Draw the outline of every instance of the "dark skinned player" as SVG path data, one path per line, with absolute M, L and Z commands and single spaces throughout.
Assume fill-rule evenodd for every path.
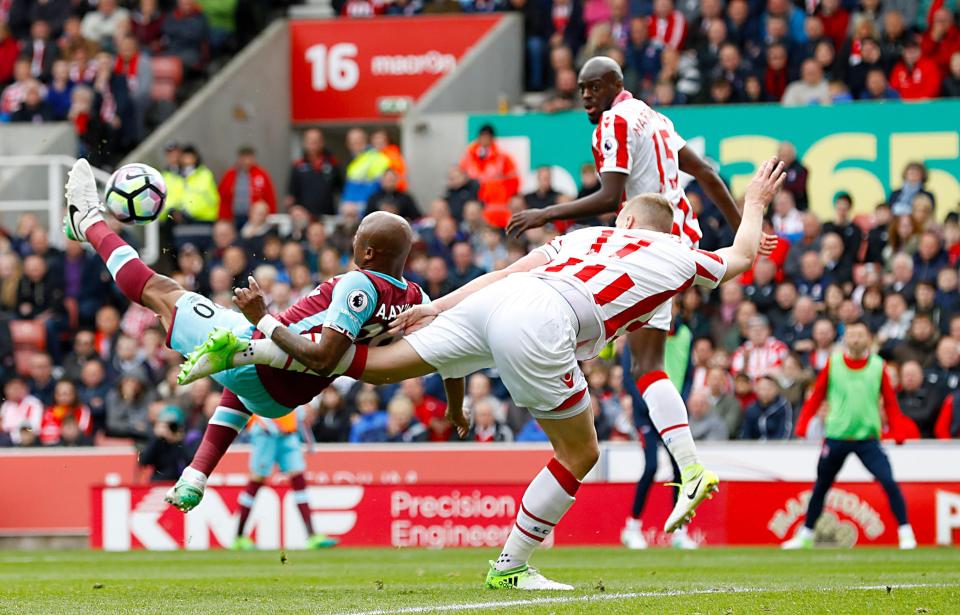
M 597 126 L 592 139 L 593 154 L 601 184 L 599 191 L 568 203 L 514 213 L 507 227 L 509 233 L 517 235 L 554 221 L 589 218 L 618 211 L 624 201 L 643 193 L 660 193 L 674 206 L 673 234 L 688 246 L 696 247 L 701 235 L 696 216 L 685 196 L 679 177 L 681 171 L 692 175 L 709 198 L 715 203 L 734 230 L 740 227 L 741 213 L 733 197 L 717 173 L 677 134 L 671 121 L 625 91 L 620 66 L 608 57 L 594 57 L 585 64 L 579 73 L 579 89 L 589 121 Z M 648 408 L 653 423 L 681 470 L 681 485 L 696 484 L 702 473 L 682 398 L 664 372 L 664 350 L 672 315 L 668 301 L 646 325 L 629 333 L 628 342 L 633 359 L 631 373 Z M 767 253 L 775 244 L 776 238 L 764 237 L 761 254 Z M 666 529 L 673 532 L 690 519 L 685 517 L 682 522 Z M 681 488 L 680 501 L 686 491 Z
M 412 242 L 412 231 L 404 218 L 378 211 L 364 218 L 354 238 L 354 263 L 358 269 L 326 281 L 273 320 L 304 334 L 323 334 L 315 353 L 318 361 L 332 369 L 352 344 L 384 345 L 393 340 L 386 325 L 403 311 L 430 300 L 417 285 L 403 280 L 402 273 Z M 186 290 L 169 278 L 156 273 L 140 260 L 138 253 L 105 225 L 93 174 L 86 160 L 80 159 L 70 172 L 66 193 L 68 211 L 64 226 L 68 239 L 88 242 L 96 249 L 123 293 L 131 300 L 156 312 L 168 334 L 167 344 L 185 356 L 204 343 L 214 329 L 225 328 L 247 339 L 269 338 L 270 331 L 260 331 L 251 326 L 240 313 L 220 307 L 207 298 Z M 279 418 L 316 397 L 332 382 L 332 378 L 262 366 L 242 366 L 213 376 L 225 389 L 219 405 L 210 420 L 195 457 L 165 499 L 185 513 L 200 503 L 207 479 L 240 430 L 244 428 L 253 413 L 269 418 Z M 463 380 L 446 382 L 451 400 L 462 400 Z

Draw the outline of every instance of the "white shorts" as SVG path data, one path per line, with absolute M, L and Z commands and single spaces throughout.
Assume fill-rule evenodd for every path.
M 431 365 L 445 378 L 462 377 L 479 370 L 495 366 L 515 403 L 526 408 L 538 419 L 562 419 L 577 415 L 590 407 L 586 381 L 575 357 L 578 324 L 574 311 L 563 297 L 543 280 L 528 274 L 514 274 L 468 297 L 455 307 L 441 314 L 428 326 L 404 338 L 424 360 Z

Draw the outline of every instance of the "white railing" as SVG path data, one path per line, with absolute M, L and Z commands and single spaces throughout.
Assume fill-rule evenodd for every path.
M 65 204 L 64 197 L 64 187 L 67 175 L 66 169 L 72 166 L 76 159 L 69 156 L 57 155 L 21 155 L 17 156 L 0 156 L 0 213 L 46 212 L 47 227 L 52 245 L 63 248 L 64 238 L 61 228 Z M 17 181 L 16 177 L 29 167 L 46 168 L 46 195 L 35 198 L 3 200 L 3 184 L 9 181 Z M 144 246 L 141 252 L 141 258 L 148 263 L 154 263 L 159 255 L 159 231 L 156 224 L 138 227 L 138 235 L 142 236 Z M 110 173 L 94 167 L 93 172 L 101 188 L 110 177 Z

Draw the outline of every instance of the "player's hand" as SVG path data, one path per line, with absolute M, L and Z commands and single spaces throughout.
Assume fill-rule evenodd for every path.
M 507 234 L 513 236 L 519 236 L 526 231 L 531 229 L 543 227 L 548 221 L 546 213 L 541 209 L 529 209 L 513 213 L 507 225 Z
M 458 435 L 461 439 L 465 438 L 469 431 L 469 422 L 463 412 L 462 406 L 453 410 L 449 404 L 445 413 L 445 417 L 454 427 Z
M 775 235 L 771 235 L 763 232 L 758 253 L 760 257 L 769 257 L 777 247 L 780 239 Z
M 426 304 L 413 307 L 403 312 L 390 323 L 390 328 L 388 332 L 391 335 L 409 334 L 428 325 L 431 322 L 440 314 L 440 310 L 433 304 Z
M 267 312 L 263 291 L 253 276 L 248 276 L 248 282 L 249 288 L 238 288 L 234 289 L 234 293 L 233 302 L 244 315 L 250 323 L 256 325 Z
M 785 166 L 782 161 L 777 161 L 776 157 L 773 157 L 763 163 L 747 187 L 745 193 L 745 203 L 753 203 L 765 206 L 771 202 L 774 196 L 780 189 L 786 178 Z

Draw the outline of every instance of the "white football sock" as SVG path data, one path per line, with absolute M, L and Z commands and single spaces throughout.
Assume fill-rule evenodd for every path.
M 233 358 L 233 366 L 253 364 L 260 364 L 288 371 L 303 372 L 308 372 L 310 369 L 292 357 L 271 340 L 267 339 L 258 339 L 250 342 L 246 350 L 236 353 Z M 317 333 L 309 333 L 302 336 L 313 342 L 318 343 L 321 336 Z
M 682 471 L 688 466 L 699 462 L 695 444 L 689 427 L 686 407 L 678 391 L 663 371 L 649 373 L 638 379 L 637 385 L 648 408 L 651 420 L 674 459 Z
M 502 571 L 518 567 L 526 563 L 534 551 L 551 533 L 554 527 L 574 502 L 576 493 L 580 483 L 555 457 L 530 483 L 521 500 L 521 509 L 518 514 L 516 522 L 494 566 L 497 570 Z

